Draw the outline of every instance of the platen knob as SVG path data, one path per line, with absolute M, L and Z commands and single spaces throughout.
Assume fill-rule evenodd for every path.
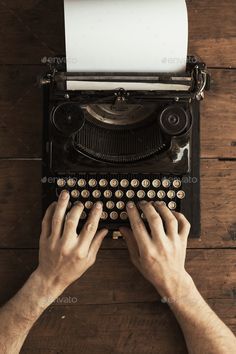
M 163 132 L 171 136 L 175 136 L 184 133 L 187 129 L 189 125 L 189 115 L 186 110 L 182 107 L 177 105 L 171 105 L 173 106 L 166 107 L 162 112 L 160 116 L 160 126 Z
M 77 103 L 73 103 L 67 102 L 68 103 L 63 103 L 55 107 L 53 111 L 52 112 L 52 121 L 54 125 L 57 129 L 59 131 L 64 135 L 69 136 L 80 130 L 83 126 L 85 121 L 84 114 L 83 110 L 81 108 Z

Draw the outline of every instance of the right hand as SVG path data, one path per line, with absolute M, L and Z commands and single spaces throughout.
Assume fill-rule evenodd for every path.
M 140 271 L 154 286 L 162 297 L 173 298 L 177 296 L 180 291 L 187 290 L 192 281 L 185 269 L 185 264 L 187 241 L 190 229 L 190 225 L 186 218 L 181 214 L 176 212 L 171 212 L 165 205 L 158 203 L 153 204 L 144 201 L 140 203 L 140 207 L 146 218 L 150 226 L 151 234 L 149 234 L 141 218 L 136 206 L 132 202 L 127 204 L 127 211 L 131 225 L 132 230 L 121 226 L 120 231 L 125 238 L 131 258 L 134 264 Z

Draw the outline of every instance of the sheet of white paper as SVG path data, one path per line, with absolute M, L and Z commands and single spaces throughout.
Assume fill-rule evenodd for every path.
M 160 73 L 185 71 L 186 65 L 188 38 L 188 18 L 185 0 L 64 0 L 65 10 L 65 25 L 67 68 L 67 72 L 146 72 L 156 72 Z
M 191 86 L 185 85 L 175 84 L 153 83 L 138 83 L 118 82 L 120 83 L 114 82 L 103 82 L 93 81 L 95 82 L 89 81 L 67 81 L 67 90 L 93 90 L 97 91 L 102 90 L 117 90 L 122 89 L 132 91 L 132 90 L 139 91 L 145 90 L 149 91 L 156 90 L 160 91 L 164 90 L 177 91 L 188 91 Z

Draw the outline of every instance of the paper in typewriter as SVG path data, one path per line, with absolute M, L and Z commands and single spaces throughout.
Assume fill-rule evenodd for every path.
M 65 25 L 67 72 L 120 73 L 169 73 L 185 72 L 186 66 L 188 39 L 188 18 L 185 0 L 64 0 L 65 12 Z

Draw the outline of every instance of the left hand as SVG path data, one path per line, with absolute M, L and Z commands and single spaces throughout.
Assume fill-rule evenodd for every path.
M 82 203 L 77 203 L 65 217 L 70 195 L 64 190 L 59 197 L 58 203 L 53 203 L 48 209 L 42 223 L 42 231 L 40 239 L 39 265 L 36 271 L 37 275 L 41 277 L 48 284 L 61 292 L 73 282 L 84 274 L 95 262 L 97 253 L 105 236 L 107 235 L 108 230 L 104 229 L 97 232 L 98 226 L 102 212 L 102 204 L 98 202 L 94 206 L 90 213 L 88 219 L 79 235 L 76 231 L 80 217 L 84 208 Z

